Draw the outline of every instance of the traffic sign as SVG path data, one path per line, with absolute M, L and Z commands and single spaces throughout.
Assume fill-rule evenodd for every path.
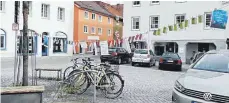
M 13 23 L 12 26 L 12 30 L 15 31 L 19 30 L 19 25 L 15 23 Z

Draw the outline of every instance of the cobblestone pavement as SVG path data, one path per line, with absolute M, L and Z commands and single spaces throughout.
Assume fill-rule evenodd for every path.
M 125 84 L 123 92 L 118 98 L 114 99 L 107 99 L 98 91 L 96 103 L 171 103 L 172 88 L 173 88 L 175 80 L 186 71 L 188 66 L 184 64 L 182 72 L 174 71 L 169 71 L 159 70 L 158 71 L 157 66 L 149 68 L 147 67 L 133 67 L 127 64 L 120 66 L 120 71 L 119 71 L 125 81 Z M 93 89 L 91 86 L 84 94 L 80 95 L 70 95 L 64 96 L 64 97 L 54 101 L 54 103 L 91 103 L 93 99 Z M 43 99 L 45 103 L 50 103 L 53 101 L 53 97 L 55 93 L 55 87 L 57 87 L 58 82 L 53 80 L 39 80 L 37 85 L 45 85 L 44 99 Z M 61 57 L 63 58 L 58 61 L 54 60 L 55 61 L 47 60 L 49 61 L 42 60 L 38 62 L 38 66 L 49 67 L 49 66 L 56 67 L 66 67 L 70 65 L 69 61 L 71 57 L 67 58 Z M 3 74 L 1 78 L 3 81 L 0 85 L 6 85 L 9 81 L 7 80 L 11 80 L 7 74 L 10 72 L 12 76 L 13 71 L 10 71 L 6 68 L 1 70 L 2 74 Z M 42 76 L 51 76 L 49 75 L 53 73 L 45 73 L 47 74 L 42 74 Z M 55 77 L 56 73 L 54 73 Z M 6 75 L 5 72 L 7 73 Z

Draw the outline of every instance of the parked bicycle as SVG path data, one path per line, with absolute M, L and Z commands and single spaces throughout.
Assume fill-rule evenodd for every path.
M 124 81 L 120 75 L 116 72 L 111 70 L 109 70 L 106 68 L 107 64 L 92 65 L 90 61 L 91 61 L 90 58 L 88 60 L 84 59 L 82 59 L 84 64 L 85 64 L 82 69 L 77 69 L 72 71 L 68 76 L 61 84 L 60 86 L 61 88 L 61 92 L 68 92 L 69 90 L 73 92 L 71 93 L 82 94 L 89 88 L 91 84 L 96 85 L 96 88 L 101 90 L 107 99 L 108 98 L 112 99 L 113 98 L 117 98 L 122 93 L 124 85 Z M 94 79 L 95 77 L 95 81 Z

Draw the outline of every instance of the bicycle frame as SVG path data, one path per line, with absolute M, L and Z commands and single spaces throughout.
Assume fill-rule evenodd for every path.
M 100 68 L 101 70 L 102 71 L 98 70 L 90 70 L 88 66 L 84 66 L 83 71 L 84 72 L 85 72 L 91 81 L 95 84 L 97 85 L 95 86 L 102 87 L 104 86 L 98 86 L 99 83 L 103 76 L 105 76 L 106 80 L 108 80 L 108 86 L 111 86 L 111 80 L 108 78 L 104 69 L 102 69 L 102 67 L 97 66 L 94 68 Z M 96 82 L 93 77 L 94 75 L 96 79 Z M 106 88 L 106 85 L 105 86 Z

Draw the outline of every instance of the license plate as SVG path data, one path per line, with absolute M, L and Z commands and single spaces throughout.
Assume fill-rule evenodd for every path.
M 202 103 L 200 102 L 192 101 L 191 103 Z
M 172 60 L 168 60 L 167 62 L 174 62 Z

